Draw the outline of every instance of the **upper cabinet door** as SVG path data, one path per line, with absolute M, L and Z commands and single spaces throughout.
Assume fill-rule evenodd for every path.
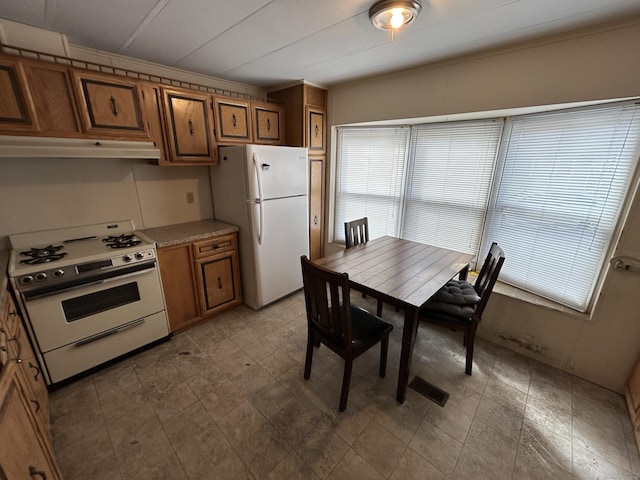
M 284 143 L 283 112 L 283 107 L 277 104 L 257 102 L 251 102 L 252 115 L 254 138 L 254 142 L 260 144 L 275 144 L 279 145 Z
M 147 127 L 143 116 L 137 82 L 111 76 L 75 71 L 74 76 L 78 99 L 82 115 L 84 129 L 86 133 L 113 136 L 127 136 L 148 137 Z
M 306 143 L 310 154 L 324 154 L 326 150 L 326 110 L 319 108 L 306 106 L 306 130 L 307 134 Z
M 222 144 L 245 143 L 249 143 L 252 141 L 250 117 L 249 118 L 250 102 L 245 100 L 214 96 L 214 108 L 216 124 L 216 136 L 218 143 Z
M 37 122 L 32 100 L 30 93 L 27 87 L 23 70 L 20 62 L 16 61 L 2 59 L 0 62 L 0 130 L 17 131 L 38 131 L 39 127 Z
M 197 92 L 163 88 L 164 110 L 167 133 L 167 141 L 170 159 L 171 163 L 203 163 L 214 164 L 218 162 L 217 150 L 213 136 L 213 121 L 210 108 L 211 102 L 211 96 L 207 94 L 198 94 Z

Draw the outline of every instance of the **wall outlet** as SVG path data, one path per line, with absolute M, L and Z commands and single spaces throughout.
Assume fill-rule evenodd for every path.
M 193 204 L 195 200 L 194 199 L 194 193 L 192 192 L 186 192 L 186 200 L 187 204 Z

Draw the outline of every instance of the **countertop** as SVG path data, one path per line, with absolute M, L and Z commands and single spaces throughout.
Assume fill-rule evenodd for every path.
M 214 219 L 210 219 L 171 225 L 153 228 L 137 230 L 136 233 L 140 233 L 156 243 L 158 248 L 165 247 L 202 240 L 221 235 L 237 232 L 240 229 L 236 226 L 225 223 Z

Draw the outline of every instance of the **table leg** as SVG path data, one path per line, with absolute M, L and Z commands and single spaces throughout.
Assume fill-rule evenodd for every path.
M 459 280 L 467 280 L 467 278 L 469 270 L 469 264 L 467 264 L 459 273 Z
M 406 308 L 405 313 L 400 364 L 396 398 L 399 403 L 403 403 L 406 397 L 406 395 L 413 352 L 417 331 L 419 317 L 417 308 Z

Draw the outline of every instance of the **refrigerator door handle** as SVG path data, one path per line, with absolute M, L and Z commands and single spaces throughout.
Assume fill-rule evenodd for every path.
M 254 171 L 256 176 L 258 188 L 258 198 L 254 201 L 259 208 L 259 222 L 260 222 L 258 230 L 258 244 L 262 246 L 262 240 L 264 233 L 263 231 L 264 227 L 264 211 L 262 203 L 263 201 L 263 194 L 261 173 L 259 168 L 257 155 L 254 151 L 253 155 Z
M 258 190 L 258 201 L 261 202 L 263 201 L 263 193 L 261 173 L 259 168 L 257 155 L 254 151 L 253 155 L 254 169 L 254 170 L 257 182 Z

